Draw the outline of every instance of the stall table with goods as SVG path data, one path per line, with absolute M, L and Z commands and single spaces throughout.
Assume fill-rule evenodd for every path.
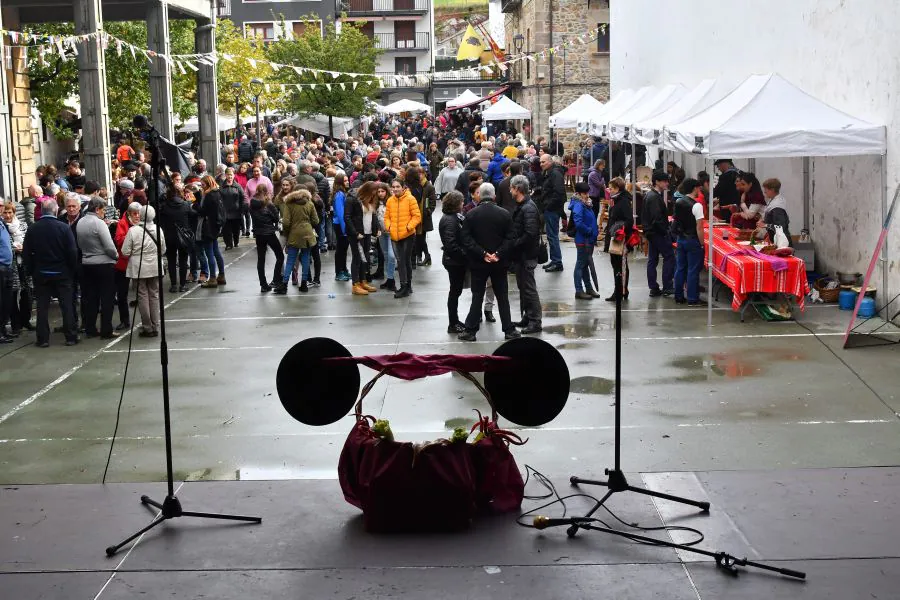
M 733 292 L 732 309 L 741 313 L 741 320 L 744 321 L 744 314 L 756 294 L 782 293 L 795 300 L 801 310 L 805 309 L 805 298 L 809 291 L 805 262 L 797 257 L 772 255 L 769 248 L 752 245 L 746 234 L 735 228 L 725 224 L 713 224 L 713 276 Z M 708 225 L 705 226 L 704 242 L 708 239 Z M 708 253 L 704 252 L 705 260 L 708 269 Z

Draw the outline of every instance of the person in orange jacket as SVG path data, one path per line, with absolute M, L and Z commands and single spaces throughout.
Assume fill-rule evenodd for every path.
M 412 292 L 411 282 L 412 260 L 416 229 L 422 220 L 417 200 L 410 191 L 406 183 L 399 179 L 395 179 L 391 184 L 392 195 L 387 200 L 384 219 L 386 230 L 390 235 L 397 262 L 398 274 L 401 286 L 393 297 L 402 298 L 409 296 Z

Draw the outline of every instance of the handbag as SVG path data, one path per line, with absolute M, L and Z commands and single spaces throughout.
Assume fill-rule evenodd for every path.
M 541 234 L 537 254 L 536 261 L 540 264 L 546 263 L 549 259 L 549 254 L 548 247 L 545 234 Z
M 188 250 L 192 248 L 194 244 L 194 233 L 190 229 L 176 224 L 175 226 L 175 230 L 178 247 L 183 250 Z
M 625 244 L 623 240 L 620 240 L 614 237 L 610 243 L 608 254 L 622 256 L 625 252 Z

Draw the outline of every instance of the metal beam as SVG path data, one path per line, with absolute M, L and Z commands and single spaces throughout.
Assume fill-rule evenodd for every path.
M 155 127 L 163 137 L 172 140 L 174 136 L 172 102 L 171 70 L 170 63 L 156 56 L 149 64 L 149 76 L 151 107 L 151 118 Z M 159 0 L 152 0 L 146 4 L 146 13 L 148 49 L 159 54 L 170 55 L 168 8 L 166 3 Z
M 210 170 L 221 161 L 219 155 L 217 109 L 218 105 L 217 94 L 216 66 L 200 64 L 197 76 L 197 91 L 198 113 L 200 144 L 200 157 L 207 161 Z M 212 52 L 215 48 L 215 25 L 213 19 L 198 19 L 195 31 L 195 52 L 200 53 Z
M 83 45 L 78 57 L 80 103 L 82 115 L 82 140 L 86 177 L 112 189 L 110 155 L 109 125 L 105 65 L 104 56 L 99 39 L 94 38 Z M 81 35 L 94 33 L 102 29 L 103 18 L 100 0 L 74 0 L 74 11 L 75 33 Z

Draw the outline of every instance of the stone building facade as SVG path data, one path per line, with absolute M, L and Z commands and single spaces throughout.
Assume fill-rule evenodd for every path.
M 608 100 L 610 87 L 609 26 L 609 0 L 502 0 L 502 10 L 505 14 L 505 46 L 508 55 L 516 54 L 516 36 L 520 34 L 521 51 L 534 54 L 535 60 L 520 61 L 512 67 L 511 80 L 522 83 L 512 89 L 513 100 L 532 111 L 533 136 L 549 134 L 549 116 L 560 111 L 581 95 L 587 93 L 604 102 Z M 600 27 L 602 23 L 604 32 L 598 34 L 598 39 L 582 45 L 576 44 L 552 55 L 548 54 L 541 58 L 537 53 Z M 579 137 L 574 130 L 558 130 L 558 135 L 568 150 Z
M 33 135 L 31 123 L 31 108 L 30 87 L 27 72 L 26 56 L 23 48 L 6 46 L 0 52 L 3 70 L 2 83 L 5 87 L 4 93 L 0 95 L 0 102 L 4 103 L 1 120 L 4 130 L 3 153 L 8 155 L 0 158 L 3 163 L 3 173 L 0 177 L 0 192 L 4 197 L 20 199 L 24 196 L 28 186 L 35 183 L 35 169 Z M 5 11 L 1 22 L 4 28 L 16 30 L 19 24 L 10 11 Z

